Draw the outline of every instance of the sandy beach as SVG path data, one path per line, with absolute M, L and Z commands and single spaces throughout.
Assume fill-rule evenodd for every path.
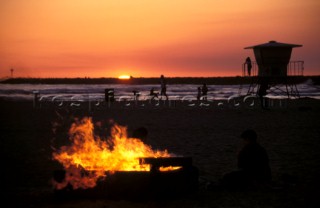
M 268 110 L 264 110 L 259 107 L 251 108 L 242 107 L 234 108 L 170 106 L 159 108 L 129 108 L 113 107 L 95 110 L 48 107 L 34 108 L 32 102 L 26 102 L 0 101 L 1 137 L 1 187 L 2 197 L 7 199 L 8 207 L 137 207 L 195 207 L 199 208 L 220 207 L 313 207 L 319 200 L 320 146 L 320 101 L 312 99 L 291 100 L 283 107 L 272 107 Z M 193 158 L 193 163 L 200 171 L 200 184 L 198 194 L 162 201 L 148 200 L 141 202 L 135 202 L 127 200 L 92 199 L 81 199 L 69 201 L 56 202 L 53 198 L 53 191 L 50 181 L 54 170 L 60 168 L 59 164 L 52 160 L 52 150 L 68 143 L 68 130 L 75 118 L 81 119 L 86 116 L 92 117 L 94 123 L 100 122 L 104 128 L 96 129 L 97 133 L 102 135 L 108 132 L 110 120 L 127 127 L 129 136 L 134 128 L 145 126 L 149 131 L 148 142 L 154 149 L 167 150 L 172 153 Z M 275 189 L 235 192 L 206 190 L 204 185 L 208 181 L 217 181 L 226 173 L 236 169 L 236 154 L 241 145 L 239 135 L 247 128 L 255 129 L 258 134 L 258 142 L 265 147 L 269 155 L 273 181 L 282 188 Z M 290 186 L 282 187 L 282 175 L 288 175 L 292 179 Z

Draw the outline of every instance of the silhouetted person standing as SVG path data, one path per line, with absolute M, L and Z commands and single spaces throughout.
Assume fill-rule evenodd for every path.
M 223 185 L 230 189 L 247 189 L 245 188 L 264 186 L 268 184 L 271 180 L 271 170 L 269 164 L 269 159 L 266 151 L 257 141 L 257 133 L 253 130 L 249 129 L 244 131 L 241 135 L 243 142 L 244 146 L 239 152 L 237 158 L 238 168 L 239 170 L 226 174 L 223 179 Z
M 202 92 L 203 100 L 207 100 L 207 98 L 208 88 L 206 84 L 204 83 L 202 87 Z
M 166 100 L 168 100 L 168 97 L 166 91 L 167 90 L 166 85 L 166 81 L 163 74 L 162 76 L 161 74 L 160 80 L 161 88 L 161 92 L 160 93 L 161 97 L 164 96 L 166 97 Z
M 199 88 L 198 86 L 197 91 L 197 100 L 199 101 L 201 98 L 202 91 L 200 86 Z
M 247 70 L 248 76 L 251 76 L 252 63 L 250 57 L 247 57 L 245 63 L 246 67 L 247 65 Z

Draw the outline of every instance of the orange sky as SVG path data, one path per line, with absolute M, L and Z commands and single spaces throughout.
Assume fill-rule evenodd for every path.
M 247 56 L 253 56 L 253 51 L 242 49 L 247 46 L 263 43 L 272 40 L 289 43 L 302 44 L 302 48 L 293 49 L 292 60 L 305 60 L 305 75 L 320 75 L 320 40 L 320 0 L 178 0 L 0 0 L 0 77 L 10 76 L 10 68 L 14 68 L 14 77 L 116 77 L 122 74 L 127 74 L 137 77 L 157 77 L 161 74 L 168 76 L 232 76 L 241 75 L 241 65 Z

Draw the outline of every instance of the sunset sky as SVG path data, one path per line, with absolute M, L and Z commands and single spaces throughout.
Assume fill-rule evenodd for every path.
M 244 50 L 244 47 L 267 42 L 271 40 L 287 43 L 300 44 L 304 47 L 293 49 L 292 60 L 305 60 L 305 75 L 320 75 L 320 0 L 314 0 L 0 0 L 0 77 L 10 76 L 10 68 L 14 68 L 14 77 L 117 77 L 123 74 L 127 74 L 136 77 L 157 77 L 163 74 L 168 77 L 178 76 L 182 77 L 231 76 L 241 75 L 241 65 L 247 56 L 253 57 L 253 50 Z

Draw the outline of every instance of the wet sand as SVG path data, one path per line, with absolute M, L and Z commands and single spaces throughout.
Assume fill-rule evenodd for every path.
M 285 105 L 272 107 L 268 110 L 264 110 L 259 107 L 249 108 L 244 106 L 236 107 L 206 107 L 181 105 L 143 108 L 116 106 L 99 109 L 84 109 L 58 108 L 54 106 L 49 106 L 33 108 L 33 102 L 26 102 L 0 101 L 1 137 L 1 188 L 2 195 L 8 202 L 10 207 L 307 207 L 319 201 L 316 191 L 319 187 L 320 159 L 320 101 L 311 99 L 292 100 Z M 52 148 L 57 148 L 68 143 L 68 129 L 75 118 L 81 118 L 85 116 L 91 116 L 94 122 L 101 122 L 107 128 L 111 119 L 120 124 L 128 127 L 129 135 L 136 127 L 144 126 L 149 130 L 148 143 L 155 149 L 166 149 L 170 152 L 178 155 L 189 156 L 193 158 L 193 163 L 200 171 L 200 185 L 198 194 L 167 200 L 148 200 L 141 202 L 136 202 L 125 200 L 95 199 L 80 199 L 69 201 L 56 202 L 53 198 L 53 191 L 50 182 L 53 171 L 60 168 L 59 164 L 51 159 Z M 239 137 L 242 131 L 248 128 L 252 128 L 256 130 L 259 136 L 258 140 L 266 149 L 269 155 L 274 184 L 282 185 L 281 177 L 286 174 L 292 178 L 292 183 L 288 188 L 236 192 L 222 191 L 209 191 L 204 188 L 206 181 L 218 181 L 225 173 L 236 169 L 236 154 L 241 144 Z M 104 135 L 108 130 L 104 128 L 96 130 L 98 134 Z

